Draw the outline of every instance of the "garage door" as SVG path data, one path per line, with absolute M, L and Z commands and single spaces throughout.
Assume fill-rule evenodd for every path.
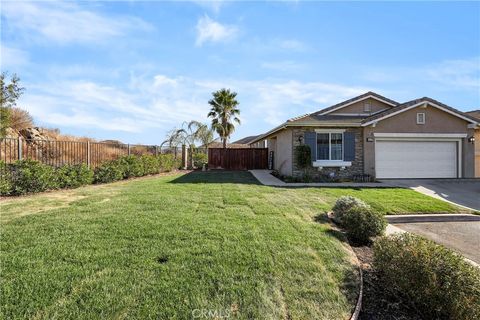
M 375 152 L 376 174 L 377 178 L 457 178 L 457 142 L 451 141 L 380 141 L 377 140 L 375 144 Z

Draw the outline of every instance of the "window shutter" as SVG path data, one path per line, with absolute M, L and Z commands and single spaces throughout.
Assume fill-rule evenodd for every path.
M 345 132 L 344 135 L 344 161 L 354 161 L 355 159 L 355 133 L 351 132 Z
M 311 153 L 311 157 L 312 161 L 316 161 L 317 157 L 316 144 L 316 132 L 305 132 L 305 144 L 310 147 Z

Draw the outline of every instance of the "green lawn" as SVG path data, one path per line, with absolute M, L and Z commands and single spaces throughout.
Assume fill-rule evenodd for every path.
M 258 185 L 249 173 L 196 172 L 181 176 L 155 177 L 49 193 L 0 202 L 1 240 L 1 285 L 0 318 L 71 319 L 145 319 L 186 319 L 206 313 L 219 316 L 230 314 L 233 319 L 348 319 L 355 302 L 358 282 L 356 270 L 338 232 L 332 230 L 323 217 L 339 195 L 351 194 L 361 198 L 383 213 L 456 211 L 451 205 L 408 190 L 394 189 L 275 188 Z

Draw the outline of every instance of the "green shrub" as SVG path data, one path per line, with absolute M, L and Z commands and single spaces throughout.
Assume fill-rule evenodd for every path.
M 338 223 L 342 224 L 343 220 L 342 218 L 344 214 L 352 208 L 355 207 L 369 208 L 369 205 L 357 198 L 350 196 L 343 196 L 339 198 L 338 198 L 335 204 L 332 209 L 333 214 L 334 218 Z
M 27 159 L 18 161 L 13 165 L 11 173 L 12 177 L 12 193 L 17 195 L 22 194 L 40 192 L 52 189 L 56 189 L 58 185 L 57 179 L 54 168 L 48 165 L 43 164 L 37 161 Z
M 159 160 L 159 165 L 161 173 L 162 172 L 167 172 L 171 171 L 180 167 L 180 160 L 175 158 L 173 154 L 164 154 L 158 156 Z
M 10 170 L 11 170 L 10 166 L 9 166 L 2 161 L 0 161 L 0 195 L 8 195 L 13 192 L 12 191 L 13 186 L 12 183 L 12 176 Z
M 105 183 L 122 180 L 125 175 L 125 169 L 126 167 L 124 162 L 120 160 L 112 160 L 103 163 L 94 170 L 94 183 Z
M 93 170 L 89 169 L 86 164 L 76 164 L 74 165 L 65 165 L 56 169 L 56 174 L 59 188 L 75 188 L 79 187 L 83 185 L 91 184 L 93 180 Z
M 310 166 L 311 162 L 311 151 L 309 146 L 307 145 L 300 145 L 295 148 L 295 160 L 298 167 L 304 169 Z
M 461 256 L 444 247 L 424 238 L 407 233 L 399 235 L 394 235 L 378 239 L 374 246 L 374 254 L 373 267 L 378 275 L 379 283 L 386 293 L 395 296 L 401 296 L 412 303 L 415 309 L 419 311 L 423 319 L 480 319 L 480 270 L 464 261 Z
M 198 168 L 202 168 L 204 164 L 207 164 L 208 162 L 208 155 L 204 153 L 200 152 L 198 152 L 193 155 L 193 163 L 194 167 Z
M 342 217 L 342 224 L 346 230 L 348 237 L 354 242 L 361 244 L 368 244 L 371 238 L 383 234 L 388 224 L 382 214 L 374 211 L 370 208 L 361 206 L 354 206 L 344 213 Z
M 119 162 L 119 165 L 123 165 L 124 167 L 124 178 L 136 177 L 140 177 L 144 175 L 146 173 L 145 172 L 142 160 L 139 156 L 131 155 L 127 156 L 125 156 L 118 159 L 119 160 L 114 160 Z
M 158 157 L 156 157 L 152 155 L 144 155 L 142 156 L 141 157 L 141 161 L 143 165 L 144 174 L 146 175 L 151 174 L 156 174 L 160 172 L 159 162 Z

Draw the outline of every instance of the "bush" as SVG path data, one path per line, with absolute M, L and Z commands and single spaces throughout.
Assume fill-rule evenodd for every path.
M 180 159 L 175 159 L 174 155 L 172 154 L 164 154 L 158 156 L 159 162 L 160 171 L 163 172 L 167 172 L 171 171 L 180 167 Z
M 124 179 L 126 164 L 121 160 L 112 160 L 103 163 L 94 170 L 94 183 L 105 183 L 117 181 Z
M 4 161 L 0 161 L 0 195 L 9 195 L 12 191 L 13 186 L 12 185 L 12 178 L 10 170 L 10 166 L 7 166 Z
M 373 267 L 378 275 L 379 283 L 387 294 L 405 297 L 421 314 L 423 319 L 480 319 L 480 271 L 463 260 L 461 256 L 444 247 L 424 238 L 406 233 L 399 235 L 394 235 L 377 240 L 374 246 L 374 254 Z
M 370 238 L 381 235 L 386 230 L 387 223 L 382 214 L 374 211 L 371 208 L 359 206 L 354 206 L 347 211 L 346 211 L 342 217 L 342 224 L 345 228 L 348 236 L 352 241 L 361 244 L 367 244 L 370 242 Z
M 343 196 L 339 198 L 338 198 L 335 204 L 332 209 L 333 214 L 334 218 L 338 223 L 342 224 L 343 220 L 343 216 L 346 212 L 355 207 L 370 208 L 366 203 L 359 199 L 351 196 Z
M 300 145 L 295 148 L 295 160 L 298 167 L 304 169 L 310 166 L 311 162 L 311 151 L 309 146 L 307 145 Z
M 119 160 L 114 160 L 119 162 L 119 165 L 124 166 L 124 178 L 137 177 L 139 177 L 145 175 L 145 172 L 142 160 L 139 156 L 131 155 L 127 156 L 125 156 L 118 159 Z
M 12 166 L 11 176 L 12 188 L 12 193 L 17 195 L 22 194 L 40 192 L 45 191 L 50 189 L 54 189 L 58 187 L 57 179 L 54 168 L 48 165 L 43 164 L 37 161 L 27 159 L 18 161 Z
M 59 188 L 75 188 L 79 187 L 83 185 L 91 184 L 93 180 L 93 170 L 89 169 L 86 164 L 77 164 L 73 165 L 65 165 L 56 169 L 56 174 Z
M 158 157 L 156 157 L 152 155 L 142 155 L 140 159 L 142 163 L 143 167 L 144 175 L 152 174 L 156 174 L 160 172 L 159 162 Z
M 198 152 L 193 155 L 193 166 L 197 168 L 199 168 L 203 167 L 203 165 L 208 163 L 208 155 L 204 153 L 200 152 Z

